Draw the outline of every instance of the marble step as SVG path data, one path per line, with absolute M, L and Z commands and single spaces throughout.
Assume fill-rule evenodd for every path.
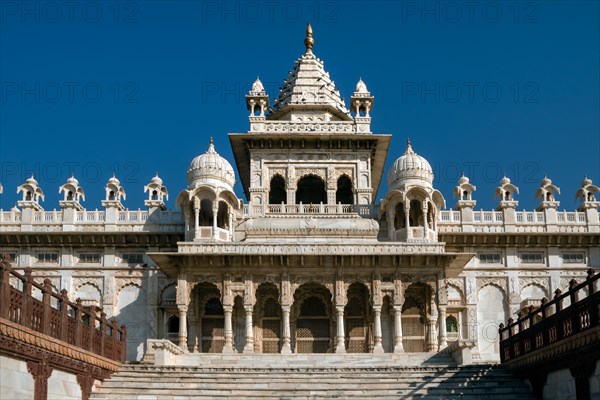
M 143 365 L 128 365 L 110 379 L 104 382 L 98 391 L 92 395 L 92 400 L 190 400 L 213 399 L 363 399 L 375 396 L 379 399 L 491 399 L 500 400 L 533 399 L 529 386 L 522 381 L 516 379 L 507 371 L 497 366 L 443 367 L 439 366 L 370 368 L 364 367 L 349 368 L 325 366 L 318 368 L 276 368 L 214 367 L 180 367 L 176 366 L 162 367 Z

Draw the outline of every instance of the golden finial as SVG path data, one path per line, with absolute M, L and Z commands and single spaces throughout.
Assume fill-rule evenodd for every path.
M 304 41 L 304 42 L 306 49 L 306 53 L 312 53 L 312 48 L 314 44 L 314 40 L 312 36 L 312 28 L 309 22 L 307 25 L 306 33 L 306 37 Z

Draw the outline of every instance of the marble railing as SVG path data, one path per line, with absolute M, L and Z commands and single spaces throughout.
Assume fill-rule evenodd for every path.
M 319 204 L 279 204 L 257 205 L 244 205 L 244 217 L 271 216 L 275 216 L 279 215 L 283 216 L 302 215 L 308 214 L 311 215 L 330 216 L 357 215 L 364 217 L 369 217 L 373 218 L 376 214 L 376 207 L 372 205 L 325 204 L 321 203 Z
M 183 222 L 180 210 L 172 210 L 158 211 L 152 215 L 145 209 L 117 211 L 116 218 L 113 222 L 107 218 L 107 212 L 103 210 L 87 210 L 77 211 L 69 215 L 61 210 L 43 211 L 34 211 L 29 220 L 26 219 L 21 211 L 0 211 L 0 231 L 20 231 L 22 226 L 31 226 L 32 231 L 61 231 L 66 226 L 70 227 L 63 230 L 99 231 L 105 231 L 106 225 L 115 225 L 117 231 L 183 231 Z
M 508 224 L 504 219 L 504 215 L 502 211 L 488 211 L 480 210 L 478 211 L 473 211 L 473 231 L 478 232 L 504 232 L 504 226 Z M 516 211 L 514 225 L 517 232 L 542 232 L 546 231 L 546 226 L 550 223 L 546 220 L 544 212 L 534 211 Z M 556 225 L 559 232 L 585 232 L 587 228 L 586 212 L 570 211 L 558 211 L 556 221 L 552 225 Z M 460 211 L 448 210 L 444 210 L 440 212 L 438 223 L 439 232 L 460 232 L 463 223 Z

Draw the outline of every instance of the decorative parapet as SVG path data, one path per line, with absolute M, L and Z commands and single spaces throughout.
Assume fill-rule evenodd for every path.
M 291 255 L 314 256 L 335 254 L 340 255 L 375 255 L 379 256 L 386 255 L 437 254 L 445 254 L 444 243 L 421 243 L 417 244 L 407 243 L 375 243 L 359 244 L 355 243 L 349 244 L 313 244 L 309 246 L 291 243 L 281 244 L 248 243 L 238 244 L 199 244 L 187 242 L 178 242 L 178 253 L 197 253 L 205 255 Z
M 30 224 L 25 224 L 21 212 L 14 211 L 0 211 L 0 230 L 5 231 L 87 231 L 101 232 L 105 231 L 106 221 L 106 210 L 84 210 L 75 212 L 74 221 L 65 220 L 66 215 L 63 210 L 43 211 L 34 211 Z M 118 211 L 116 224 L 116 231 L 137 231 L 182 232 L 184 223 L 179 210 L 159 210 L 157 216 L 151 220 L 149 211 L 139 209 Z
M 293 122 L 273 121 L 265 120 L 260 123 L 261 130 L 256 129 L 255 125 L 251 124 L 251 130 L 247 133 L 257 134 L 266 133 L 270 134 L 277 133 L 282 133 L 287 134 L 291 133 L 298 134 L 346 134 L 359 133 L 355 124 L 354 121 L 345 121 L 315 122 Z M 359 132 L 363 134 L 367 132 Z
M 547 221 L 545 213 L 540 211 L 516 211 L 514 225 L 516 232 L 547 232 L 551 231 L 548 227 L 555 226 L 558 232 L 584 232 L 588 231 L 588 219 L 586 212 L 575 211 L 571 212 L 565 211 L 556 212 L 556 222 Z M 504 232 L 505 223 L 504 218 L 504 213 L 501 211 L 487 211 L 482 210 L 473 212 L 472 232 Z M 462 232 L 463 223 L 460 211 L 445 210 L 440 212 L 440 216 L 438 224 L 439 233 Z

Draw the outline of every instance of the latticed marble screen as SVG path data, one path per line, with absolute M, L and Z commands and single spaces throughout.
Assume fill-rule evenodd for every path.
M 366 346 L 366 330 L 365 321 L 363 317 L 355 318 L 346 318 L 347 352 L 354 353 L 363 353 L 367 351 Z
M 202 323 L 202 352 L 211 353 L 221 353 L 224 345 L 224 322 L 223 318 L 203 318 Z
M 329 319 L 319 318 L 312 318 L 310 319 L 298 319 L 296 327 L 296 333 L 297 353 L 321 353 L 329 351 L 330 337 L 330 323 Z
M 281 323 L 279 319 L 263 319 L 262 324 L 262 333 L 263 337 L 262 348 L 263 353 L 279 353 L 280 340 L 281 336 Z

